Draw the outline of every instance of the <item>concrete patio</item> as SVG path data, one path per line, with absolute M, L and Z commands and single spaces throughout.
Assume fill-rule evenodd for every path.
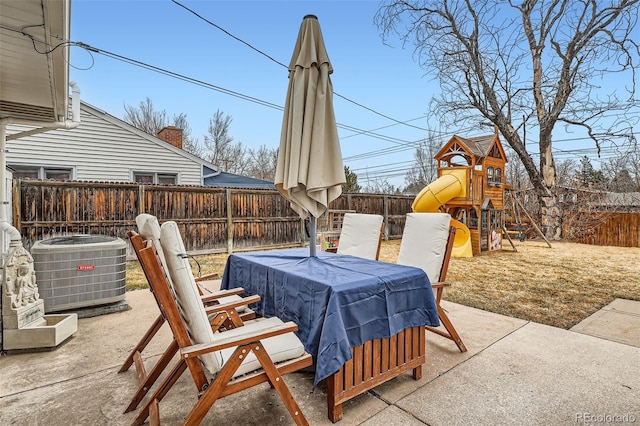
M 524 425 L 640 422 L 640 303 L 618 299 L 569 331 L 450 303 L 443 303 L 469 351 L 461 354 L 454 343 L 431 333 L 427 333 L 427 359 L 421 380 L 415 382 L 408 373 L 346 403 L 341 425 Z M 121 414 L 137 384 L 135 369 L 118 374 L 121 363 L 158 313 L 153 297 L 147 289 L 127 292 L 128 311 L 79 320 L 77 333 L 57 349 L 48 352 L 8 354 L 0 358 L 0 412 L 2 425 L 126 425 L 131 423 L 135 413 Z M 205 419 L 204 424 L 249 425 L 276 425 L 293 423 L 275 391 L 265 384 L 217 401 Z M 311 425 L 330 425 L 326 412 L 326 390 L 322 384 L 312 392 L 312 373 L 293 373 L 285 378 Z M 190 376 L 186 373 L 160 404 L 163 424 L 179 424 L 197 399 Z M 145 352 L 158 356 L 169 342 L 170 333 L 166 324 Z

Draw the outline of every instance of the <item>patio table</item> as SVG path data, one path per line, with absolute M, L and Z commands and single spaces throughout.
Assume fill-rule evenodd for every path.
M 360 358 L 366 347 L 379 361 L 385 349 L 372 347 L 373 341 L 379 346 L 382 338 L 387 342 L 386 359 L 390 352 L 395 358 L 385 369 L 396 371 L 405 363 L 405 369 L 424 363 L 424 325 L 438 326 L 439 322 L 433 292 L 428 278 L 422 269 L 333 253 L 317 252 L 317 257 L 310 257 L 307 248 L 230 255 L 227 261 L 221 285 L 224 290 L 242 286 L 248 295 L 259 294 L 262 300 L 251 307 L 258 313 L 266 317 L 276 316 L 285 321 L 293 321 L 299 326 L 298 335 L 306 349 L 314 357 L 316 368 L 313 387 L 326 377 L 332 382 L 354 356 Z M 344 402 L 344 396 L 329 395 L 336 410 L 328 416 L 335 422 L 342 416 L 340 401 Z M 384 381 L 372 373 L 368 379 L 374 379 L 368 388 L 357 381 L 347 387 L 358 385 L 358 391 L 345 396 L 349 398 Z M 406 346 L 406 363 L 401 361 Z M 369 366 L 369 370 L 380 372 L 375 366 Z M 411 344 L 415 349 L 415 354 L 411 354 Z M 389 342 L 398 347 L 389 348 Z

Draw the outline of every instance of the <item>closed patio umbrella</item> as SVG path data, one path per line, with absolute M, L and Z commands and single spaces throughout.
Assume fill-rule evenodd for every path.
M 346 182 L 333 107 L 333 91 L 330 76 L 333 70 L 327 54 L 317 16 L 307 15 L 303 19 L 289 67 L 289 80 L 274 184 L 281 194 L 290 201 L 291 206 L 303 219 L 310 215 L 310 256 L 316 256 L 316 219 L 326 211 L 330 202 L 339 197 L 342 191 L 341 185 Z

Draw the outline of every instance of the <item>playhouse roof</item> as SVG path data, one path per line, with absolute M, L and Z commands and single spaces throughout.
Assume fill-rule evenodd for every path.
M 491 155 L 490 153 L 494 146 L 498 148 L 499 156 L 506 162 L 506 154 L 505 154 L 499 139 L 498 135 L 494 134 L 487 135 L 469 138 L 465 138 L 458 135 L 454 135 L 440 150 L 435 156 L 436 160 L 446 155 L 453 145 L 456 144 L 470 155 L 480 159 Z M 496 156 L 495 153 L 491 156 Z
M 467 146 L 472 153 L 476 156 L 482 158 L 487 156 L 490 148 L 497 135 L 491 135 L 481 136 L 473 138 L 464 138 L 456 136 L 461 143 Z

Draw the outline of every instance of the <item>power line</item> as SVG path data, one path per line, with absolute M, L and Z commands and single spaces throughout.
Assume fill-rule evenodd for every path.
M 407 124 L 411 121 L 423 118 L 423 116 L 409 120 L 400 121 L 387 116 L 338 94 L 334 92 L 335 95 L 388 119 L 393 120 L 394 124 L 371 130 L 365 130 L 343 124 L 337 123 L 338 128 L 354 132 L 354 134 L 346 136 L 341 139 L 363 135 L 398 145 L 399 146 L 364 153 L 344 158 L 345 161 L 356 161 L 415 149 L 417 144 L 425 139 L 411 141 L 384 135 L 374 132 L 377 130 L 397 125 L 404 125 L 418 129 L 428 131 L 427 129 Z M 282 111 L 283 107 L 279 105 L 237 92 L 180 74 L 110 52 L 94 48 L 83 43 L 74 43 L 66 41 L 62 43 L 74 44 L 93 52 L 100 53 L 125 62 L 205 87 L 245 100 Z M 281 66 L 288 67 L 249 43 L 232 34 L 228 31 L 175 0 L 171 1 L 224 33 Z M 554 148 L 554 157 L 562 154 L 580 156 L 589 153 L 589 149 L 575 150 L 562 150 Z M 590 138 L 570 138 L 566 139 L 554 140 L 554 144 L 569 141 L 590 141 Z M 441 135 L 448 134 L 450 132 L 437 132 Z M 467 130 L 459 130 L 455 133 L 463 132 Z M 530 155 L 535 156 L 540 154 L 532 153 Z
M 225 29 L 214 23 L 186 6 L 175 0 L 172 0 L 172 2 L 186 10 L 205 22 L 223 32 L 228 36 L 245 45 L 251 49 L 262 55 L 266 57 L 277 64 L 282 66 L 288 68 L 284 63 L 280 62 L 261 50 L 253 46 L 247 42 L 234 35 Z
M 176 0 L 172 0 L 172 2 L 186 10 L 205 22 L 221 31 L 235 40 L 245 45 L 256 52 L 268 58 L 268 59 L 281 66 L 288 69 L 288 66 L 269 55 L 242 39 L 234 35 L 225 29 L 209 20 Z M 373 113 L 387 119 L 406 126 L 421 130 L 426 131 L 427 129 L 409 124 L 405 121 L 398 120 L 368 107 L 334 91 L 333 94 L 353 104 Z
M 228 89 L 200 80 L 162 68 L 111 52 L 88 45 L 84 43 L 79 42 L 74 45 L 84 48 L 90 52 L 94 52 L 100 54 L 146 69 L 165 75 L 176 78 L 183 81 L 195 84 L 225 94 L 255 103 L 264 106 L 282 111 L 284 110 L 284 107 L 264 100 L 247 95 Z
M 191 83 L 225 94 L 257 104 L 281 111 L 283 111 L 284 107 L 276 104 L 219 86 L 162 68 L 140 61 L 111 52 L 80 42 L 74 42 L 73 45 L 83 48 L 90 52 L 104 55 L 108 57 L 165 75 L 187 82 Z M 367 135 L 371 137 L 396 144 L 410 145 L 414 142 L 374 133 L 370 131 L 339 123 L 337 123 L 337 127 L 343 129 Z
M 396 126 L 400 123 L 394 123 L 392 124 L 391 124 L 373 129 L 370 130 L 370 132 L 373 132 Z M 353 137 L 363 134 L 358 132 L 353 134 L 339 138 L 342 140 Z M 425 118 L 426 116 L 426 115 L 407 120 L 403 123 L 406 123 L 414 121 Z
M 383 167 L 396 166 L 412 164 L 414 160 L 411 160 L 407 161 L 402 161 L 398 162 L 390 163 L 374 166 L 370 166 L 350 169 L 352 171 L 373 170 L 383 168 Z M 382 172 L 386 169 L 382 169 L 384 170 L 378 172 Z M 406 168 L 402 169 L 406 171 Z
M 284 107 L 267 101 L 196 79 L 146 63 L 111 52 L 77 41 L 74 45 L 81 47 L 91 52 L 104 55 L 111 58 L 165 75 L 187 82 L 192 83 L 225 94 L 260 105 L 283 111 Z M 354 132 L 360 135 L 366 135 L 370 137 L 395 144 L 400 146 L 388 148 L 376 154 L 364 153 L 361 158 L 368 158 L 415 149 L 417 143 L 423 140 L 409 141 L 398 138 L 378 134 L 370 131 L 339 123 L 338 122 L 336 127 Z

